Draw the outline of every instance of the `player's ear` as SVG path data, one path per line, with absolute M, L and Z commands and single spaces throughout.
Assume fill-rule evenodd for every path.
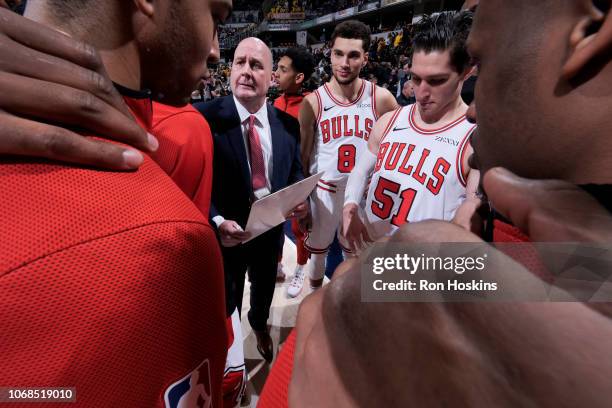
M 155 11 L 154 0 L 133 0 L 136 7 L 139 11 L 148 17 L 152 17 Z
M 573 28 L 570 37 L 570 46 L 568 57 L 563 66 L 562 71 L 563 75 L 566 80 L 571 80 L 581 73 L 588 67 L 592 67 L 594 63 L 602 67 L 609 62 L 612 57 L 610 52 L 612 49 L 612 17 L 610 13 L 610 0 L 585 0 L 588 8 L 588 14 L 582 17 Z
M 362 67 L 365 67 L 367 65 L 369 56 L 368 52 L 366 51 L 364 54 L 364 62 L 362 63 Z
M 298 73 L 295 78 L 295 83 L 299 85 L 303 83 L 304 81 L 304 74 L 302 73 Z
M 477 75 L 477 70 L 476 66 L 468 65 L 464 70 L 463 75 L 462 73 L 463 81 L 465 81 L 471 77 Z

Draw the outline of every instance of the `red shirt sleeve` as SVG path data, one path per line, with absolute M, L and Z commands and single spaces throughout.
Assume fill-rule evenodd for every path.
M 296 331 L 294 328 L 289 335 L 281 350 L 264 386 L 258 405 L 259 408 L 288 408 L 288 389 L 292 374 L 294 353 L 296 336 Z
M 158 138 L 160 145 L 159 150 L 152 155 L 154 159 L 188 197 L 192 199 L 197 208 L 208 218 L 211 198 L 213 163 L 213 143 L 210 128 L 204 117 L 190 105 L 178 108 L 157 103 L 153 103 L 153 116 L 152 133 Z

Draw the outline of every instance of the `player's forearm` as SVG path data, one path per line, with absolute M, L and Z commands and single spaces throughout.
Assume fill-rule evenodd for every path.
M 377 156 L 372 153 L 369 149 L 365 149 L 365 151 L 355 167 L 354 168 L 349 176 L 345 192 L 344 206 L 351 203 L 358 205 L 361 201 L 365 191 L 366 183 L 375 166 Z

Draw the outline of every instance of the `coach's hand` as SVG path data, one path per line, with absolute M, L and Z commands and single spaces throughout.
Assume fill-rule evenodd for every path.
M 234 221 L 230 220 L 225 220 L 219 227 L 219 233 L 221 238 L 221 242 L 222 246 L 227 247 L 231 247 L 235 246 L 239 244 L 243 241 L 249 238 L 251 234 L 249 232 L 245 232 L 240 226 L 239 224 Z
M 348 203 L 343 209 L 342 234 L 346 239 L 351 250 L 355 252 L 366 246 L 367 243 L 373 242 L 368 233 L 366 228 L 361 219 L 358 213 L 358 206 L 353 203 Z
M 121 170 L 137 168 L 143 162 L 143 156 L 138 150 L 111 143 L 93 140 L 71 131 L 66 127 L 77 127 L 97 135 L 115 140 L 145 151 L 155 151 L 158 145 L 157 140 L 137 125 L 104 69 L 99 55 L 94 48 L 47 27 L 22 17 L 4 8 L 0 8 L 0 99 L 0 154 L 8 154 L 43 157 L 56 160 Z

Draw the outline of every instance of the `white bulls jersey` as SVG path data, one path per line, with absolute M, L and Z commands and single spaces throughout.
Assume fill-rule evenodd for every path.
M 369 231 L 377 238 L 387 235 L 406 222 L 414 222 L 428 219 L 451 220 L 466 194 L 466 183 L 462 161 L 471 134 L 476 126 L 468 122 L 465 115 L 440 129 L 424 130 L 415 123 L 416 104 L 396 109 L 384 132 L 367 196 L 365 211 Z
M 377 119 L 375 103 L 375 85 L 365 80 L 361 80 L 361 87 L 355 100 L 349 103 L 342 103 L 334 96 L 328 84 L 324 84 L 315 91 L 319 106 L 315 139 L 315 145 L 311 162 L 311 175 L 324 170 L 322 178 L 323 186 L 330 182 L 334 185 L 345 183 L 356 162 L 367 148 L 367 142 L 374 123 Z

